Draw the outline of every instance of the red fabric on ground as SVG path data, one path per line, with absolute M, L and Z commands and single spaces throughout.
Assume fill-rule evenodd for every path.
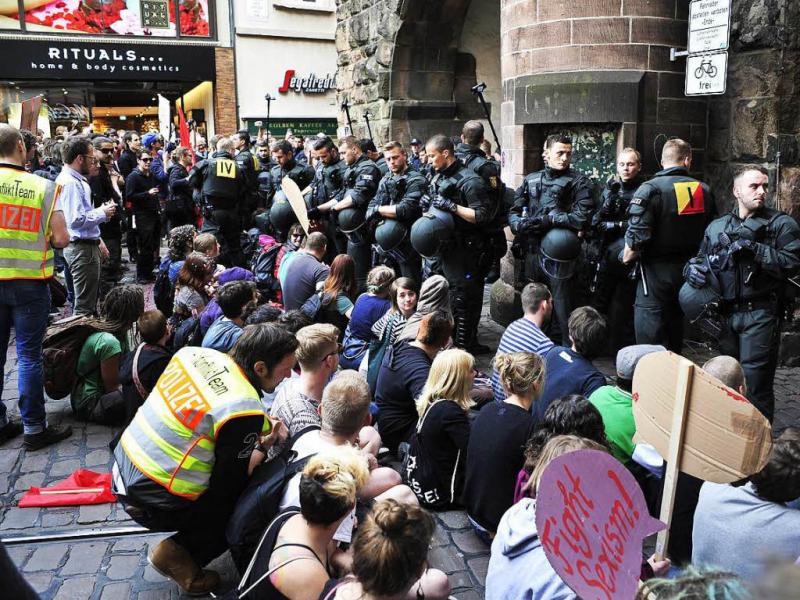
M 19 507 L 53 507 L 86 505 L 116 502 L 116 497 L 111 490 L 111 473 L 98 473 L 80 468 L 66 479 L 62 481 L 45 488 L 33 487 L 19 500 Z M 75 490 L 74 493 L 60 493 L 56 494 L 46 493 L 56 490 Z M 102 488 L 100 492 L 96 490 Z

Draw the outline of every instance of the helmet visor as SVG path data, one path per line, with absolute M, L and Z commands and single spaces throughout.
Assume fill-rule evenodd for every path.
M 546 275 L 552 279 L 559 280 L 565 280 L 571 278 L 575 273 L 577 266 L 577 260 L 565 261 L 554 259 L 542 254 L 540 260 L 540 264 L 543 271 Z

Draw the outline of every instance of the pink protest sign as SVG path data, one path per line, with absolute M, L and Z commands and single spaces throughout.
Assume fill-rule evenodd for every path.
M 582 600 L 626 600 L 634 598 L 637 590 L 642 558 L 642 539 L 666 527 L 662 522 L 650 517 L 643 495 L 635 479 L 623 465 L 608 453 L 592 450 L 580 450 L 563 455 L 553 460 L 544 471 L 537 493 L 536 506 L 536 524 L 547 559 L 560 576 Z

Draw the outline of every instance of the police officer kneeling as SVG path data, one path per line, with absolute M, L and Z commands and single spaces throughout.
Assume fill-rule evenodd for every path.
M 719 307 L 724 324 L 720 340 L 720 351 L 739 359 L 745 374 L 749 400 L 772 422 L 774 414 L 773 383 L 779 349 L 781 325 L 787 308 L 785 301 L 787 279 L 800 272 L 800 228 L 795 220 L 787 214 L 766 206 L 768 176 L 766 170 L 756 165 L 745 165 L 734 176 L 733 193 L 737 203 L 730 213 L 713 221 L 706 230 L 698 256 L 687 263 L 684 273 L 688 284 L 701 290 L 712 280 L 718 281 L 720 299 Z
M 154 548 L 148 558 L 155 569 L 176 581 L 184 591 L 193 594 L 208 593 L 219 584 L 219 574 L 201 568 L 226 550 L 225 526 L 247 481 L 251 465 L 264 460 L 266 448 L 282 433 L 280 423 L 273 427 L 261 402 L 261 391 L 271 392 L 291 371 L 295 363 L 296 338 L 289 333 L 271 324 L 248 326 L 228 355 L 200 347 L 184 347 L 173 357 L 157 384 L 124 432 L 114 452 L 113 480 L 115 492 L 134 521 L 154 531 L 178 531 Z

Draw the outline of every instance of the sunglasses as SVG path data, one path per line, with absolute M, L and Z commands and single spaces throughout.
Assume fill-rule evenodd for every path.
M 343 351 L 343 345 L 340 343 L 337 344 L 337 349 L 334 351 L 329 353 L 324 356 L 321 362 L 324 362 L 328 357 L 339 354 Z
M 140 160 L 145 163 L 149 163 L 152 162 L 152 158 L 141 158 Z
M 115 150 L 112 148 L 108 148 L 110 149 L 99 149 L 99 152 L 106 154 L 112 153 Z

